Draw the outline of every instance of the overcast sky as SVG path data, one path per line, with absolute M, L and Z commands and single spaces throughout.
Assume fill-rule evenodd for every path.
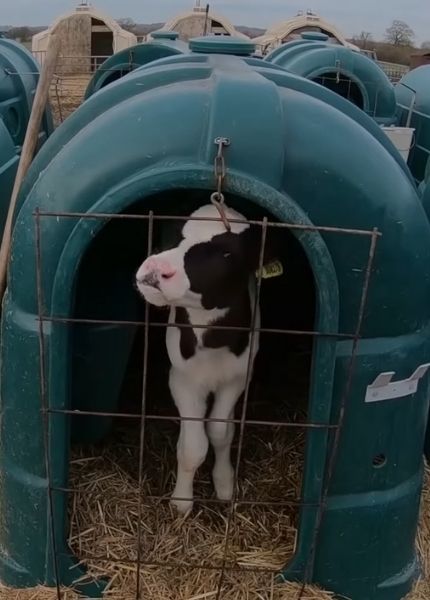
M 296 14 L 298 10 L 310 8 L 322 16 L 339 26 L 346 36 L 350 36 L 363 30 L 371 31 L 376 38 L 381 38 L 387 26 L 395 19 L 405 20 L 415 31 L 419 42 L 430 39 L 430 0 L 305 0 L 301 1 L 279 0 L 209 0 L 213 10 L 226 15 L 237 25 L 259 26 L 266 28 L 280 20 L 288 18 Z M 192 7 L 195 0 L 93 0 L 93 6 L 115 17 L 130 17 L 139 23 L 163 22 L 177 13 Z M 72 9 L 78 4 L 78 0 L 0 0 L 0 25 L 47 25 L 57 16 Z M 203 5 L 207 0 L 201 0 Z

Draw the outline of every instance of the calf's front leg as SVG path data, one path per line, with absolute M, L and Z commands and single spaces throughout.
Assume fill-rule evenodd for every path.
M 215 463 L 212 474 L 215 490 L 218 498 L 222 500 L 229 500 L 232 498 L 234 489 L 234 471 L 231 461 L 231 447 L 234 435 L 235 428 L 234 423 L 230 423 L 215 421 L 209 421 L 207 429 L 208 435 L 215 452 Z M 234 408 L 245 387 L 245 382 L 241 376 L 235 379 L 222 385 L 215 395 L 214 405 L 210 415 L 210 419 L 234 419 Z
M 180 433 L 177 445 L 177 474 L 176 485 L 172 497 L 171 502 L 181 514 L 186 514 L 193 508 L 193 482 L 196 471 L 204 461 L 208 450 L 208 439 L 206 434 L 203 420 L 206 412 L 207 398 L 205 394 L 194 385 L 192 380 L 172 366 L 170 373 L 169 384 L 172 395 L 181 417 L 197 419 L 203 419 L 199 421 L 192 421 L 182 420 L 180 426 Z

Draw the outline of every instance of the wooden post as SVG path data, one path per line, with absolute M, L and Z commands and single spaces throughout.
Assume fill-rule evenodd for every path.
M 61 40 L 59 34 L 54 32 L 51 35 L 45 59 L 41 71 L 33 103 L 25 138 L 23 144 L 19 163 L 11 197 L 0 250 L 0 298 L 3 298 L 4 292 L 6 288 L 7 274 L 12 235 L 13 221 L 18 195 L 24 178 L 32 161 L 37 144 L 42 120 L 47 104 L 49 97 L 49 91 L 51 83 L 55 70 L 60 49 Z
M 207 36 L 207 32 L 209 15 L 210 6 L 208 3 L 206 6 L 205 12 L 205 16 L 204 29 L 203 36 Z

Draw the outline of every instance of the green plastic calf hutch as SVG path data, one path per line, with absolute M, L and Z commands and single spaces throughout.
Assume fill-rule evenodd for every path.
M 294 556 L 282 571 L 283 580 L 309 580 L 352 600 L 401 600 L 420 572 L 415 543 L 423 475 L 423 449 L 428 408 L 428 376 L 430 295 L 430 227 L 408 167 L 373 119 L 351 103 L 323 87 L 269 63 L 245 56 L 238 40 L 205 40 L 192 42 L 193 52 L 147 65 L 92 96 L 50 138 L 36 158 L 24 184 L 14 230 L 9 277 L 2 318 L 0 461 L 2 518 L 0 522 L 0 579 L 7 585 L 22 587 L 55 583 L 56 568 L 60 584 L 72 584 L 85 570 L 67 546 L 67 495 L 71 424 L 68 411 L 97 409 L 108 413 L 118 408 L 119 392 L 132 342 L 134 326 L 122 327 L 114 320 L 134 322 L 139 305 L 132 285 L 134 270 L 145 251 L 145 226 L 126 217 L 132 214 L 181 214 L 182 203 L 191 196 L 206 202 L 214 189 L 215 138 L 227 137 L 230 141 L 224 190 L 228 201 L 247 216 L 256 212 L 288 226 L 312 273 L 315 305 L 314 340 L 308 404 L 308 421 L 320 425 L 306 429 L 306 446 L 297 541 Z M 109 326 L 90 322 L 84 335 L 65 319 L 111 320 Z M 104 584 L 94 582 L 80 589 L 87 597 L 99 597 Z M 97 420 L 87 422 L 87 439 L 100 437 Z M 241 56 L 228 55 L 235 47 Z
M 32 56 L 22 45 L 2 37 L 0 41 L 0 237 L 3 231 L 21 150 L 27 128 L 34 96 L 38 80 L 39 68 Z M 41 147 L 53 130 L 51 114 L 49 108 L 45 113 L 42 121 L 37 148 Z
M 329 36 L 323 33 L 319 32 L 313 32 L 309 31 L 307 32 L 303 32 L 300 36 L 300 38 L 282 44 L 265 55 L 265 59 L 269 62 L 275 62 L 275 59 L 279 56 L 285 51 L 286 45 L 290 48 L 297 46 L 305 45 L 309 43 L 309 41 L 324 43 L 329 40 Z
M 19 155 L 16 147 L 3 121 L 0 118 L 0 232 L 3 232 L 12 191 L 19 160 Z
M 424 180 L 426 167 L 430 154 L 430 65 L 425 65 L 408 72 L 395 87 L 396 98 L 398 109 L 398 120 L 400 125 L 410 127 L 415 129 L 415 138 L 411 148 L 408 163 L 413 174 L 418 184 Z
M 426 166 L 425 176 L 419 187 L 421 193 L 421 197 L 424 209 L 430 222 L 430 157 L 427 162 L 427 168 Z M 428 460 L 430 460 L 430 414 L 427 429 L 425 444 L 425 454 Z
M 398 109 L 398 118 L 400 125 L 411 127 L 415 130 L 413 143 L 411 147 L 408 162 L 409 166 L 422 194 L 422 199 L 428 218 L 430 219 L 430 99 L 430 65 L 423 65 L 407 73 L 396 86 L 395 90 Z M 430 459 L 430 421 L 429 423 L 425 449 L 426 455 Z
M 265 60 L 282 67 L 294 74 L 313 80 L 343 96 L 358 106 L 381 125 L 391 125 L 396 123 L 396 103 L 393 85 L 379 65 L 364 55 L 349 48 L 329 43 L 327 36 L 311 33 L 303 33 L 302 39 L 286 43 L 266 56 Z
M 155 60 L 188 52 L 188 45 L 184 42 L 178 39 L 178 32 L 159 30 L 151 34 L 153 40 L 147 43 L 139 44 L 116 53 L 102 63 L 93 76 L 88 86 L 85 94 L 85 98 L 89 97 L 97 91 L 131 72 L 142 65 L 149 63 Z
M 179 39 L 179 33 L 175 31 L 165 30 L 160 29 L 155 31 L 151 32 L 150 37 L 151 35 L 152 40 L 160 40 L 175 41 Z M 186 45 L 184 42 L 184 46 L 186 47 Z
M 0 115 L 14 142 L 18 146 L 22 146 L 24 139 L 39 76 L 39 66 L 29 51 L 19 43 L 5 38 L 0 38 Z M 48 109 L 44 115 L 41 127 L 39 146 L 45 141 L 53 129 L 51 113 Z

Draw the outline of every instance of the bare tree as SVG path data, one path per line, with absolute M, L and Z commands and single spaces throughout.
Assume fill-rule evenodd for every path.
M 359 36 L 358 39 L 360 43 L 360 45 L 363 49 L 367 49 L 368 45 L 373 39 L 372 33 L 367 31 L 362 31 Z
M 425 50 L 430 49 L 430 40 L 426 40 L 428 41 L 424 41 L 421 45 L 421 49 Z
M 373 41 L 373 36 L 371 32 L 365 31 L 361 31 L 360 34 L 355 34 L 352 39 L 353 43 L 363 49 L 367 49 L 367 48 L 371 41 Z
M 415 37 L 415 34 L 411 27 L 405 22 L 400 20 L 394 20 L 391 26 L 386 30 L 386 34 L 385 39 L 390 43 L 395 46 L 411 46 Z

